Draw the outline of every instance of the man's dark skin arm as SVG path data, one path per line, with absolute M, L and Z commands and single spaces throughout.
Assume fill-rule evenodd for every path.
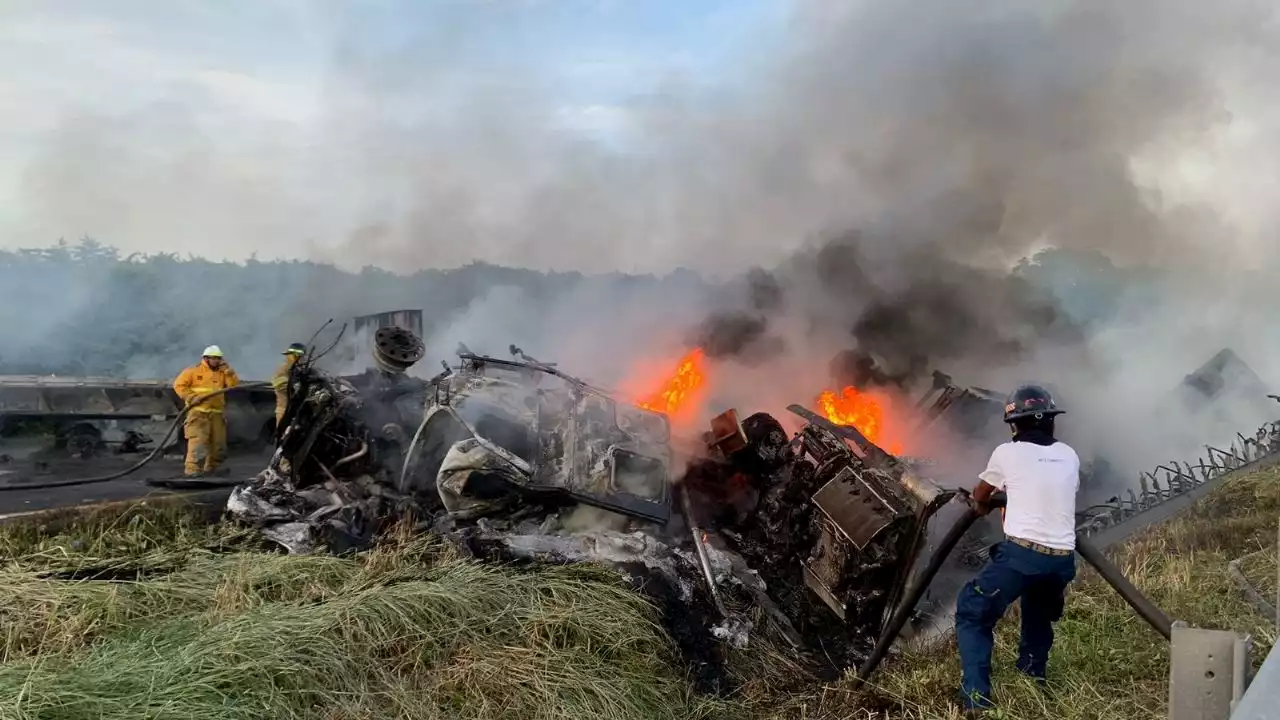
M 996 488 L 984 481 L 980 480 L 974 488 L 971 494 L 971 498 L 975 507 L 980 514 L 984 516 L 990 512 L 992 508 L 990 502 L 991 497 L 996 490 Z

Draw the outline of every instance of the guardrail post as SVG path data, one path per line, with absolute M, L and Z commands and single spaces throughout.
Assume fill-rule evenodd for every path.
M 1230 718 L 1233 706 L 1243 693 L 1245 675 L 1248 669 L 1248 639 L 1233 632 L 1192 628 L 1179 620 L 1173 624 L 1170 651 L 1169 720 L 1226 720 Z

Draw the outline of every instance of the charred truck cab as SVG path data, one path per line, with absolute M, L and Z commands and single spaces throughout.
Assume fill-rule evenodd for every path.
M 406 487 L 435 485 L 446 510 L 457 519 L 513 510 L 516 505 L 536 499 L 550 503 L 583 503 L 663 526 L 671 514 L 672 457 L 667 416 L 615 401 L 605 392 L 533 359 L 507 360 L 465 352 L 459 352 L 460 364 L 436 379 L 404 475 Z

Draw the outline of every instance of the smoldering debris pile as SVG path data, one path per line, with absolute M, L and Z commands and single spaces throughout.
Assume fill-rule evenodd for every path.
M 233 491 L 227 510 L 294 554 L 366 547 L 386 523 L 408 516 L 476 559 L 509 563 L 594 563 L 617 569 L 656 604 L 704 689 L 724 688 L 729 650 L 762 641 L 789 650 L 797 663 L 823 675 L 861 665 L 878 643 L 892 642 L 900 627 L 889 621 L 896 612 L 914 611 L 906 632 L 930 638 L 948 614 L 955 589 L 979 565 L 991 527 L 974 526 L 935 578 L 919 572 L 963 510 L 962 492 L 938 486 L 849 426 L 838 425 L 798 404 L 787 408 L 805 424 L 791 437 L 771 414 L 755 413 L 740 422 L 734 409 L 721 414 L 690 448 L 672 437 L 668 416 L 630 404 L 512 346 L 510 358 L 485 357 L 460 346 L 457 363 L 428 381 L 404 374 L 421 355 L 421 344 L 405 330 L 389 329 L 398 357 L 358 376 L 335 377 L 304 361 L 295 366 L 289 381 L 289 400 L 275 454 L 257 479 Z M 916 406 L 916 433 L 934 433 L 942 423 L 950 434 L 977 436 L 1000 411 L 1000 395 L 986 389 L 957 387 L 945 374 L 935 373 Z M 916 587 L 937 590 L 919 608 L 906 607 Z
M 295 553 L 307 553 L 323 548 L 334 550 L 367 545 L 386 521 L 417 509 L 431 509 L 439 504 L 432 496 L 417 496 L 400 488 L 396 474 L 413 430 L 420 420 L 428 383 L 404 374 L 416 342 L 417 359 L 422 355 L 421 341 L 400 328 L 387 333 L 394 337 L 397 356 L 377 369 L 347 379 L 331 376 L 304 359 L 293 367 L 289 380 L 289 401 L 276 436 L 277 445 L 269 465 L 251 482 L 234 490 L 227 504 L 233 518 L 258 526 L 263 535 Z
M 1256 405 L 1268 405 L 1265 397 L 1268 388 L 1261 378 L 1231 348 L 1223 348 L 1200 367 L 1186 376 L 1178 389 L 1182 400 L 1189 410 L 1197 412 L 1215 404 L 1223 404 L 1234 401 L 1237 405 L 1243 400 Z
M 512 359 L 483 356 L 459 347 L 459 363 L 426 382 L 403 374 L 412 362 L 384 363 L 360 376 L 336 378 L 303 361 L 294 368 L 289 383 L 289 403 L 271 462 L 253 481 L 235 490 L 227 506 L 232 517 L 255 526 L 290 552 L 340 551 L 369 544 L 385 523 L 409 515 L 476 558 L 523 562 L 593 562 L 618 569 L 660 606 L 671 633 L 711 687 L 721 679 L 725 652 L 766 636 L 793 650 L 800 662 L 838 673 L 862 660 L 883 632 L 924 551 L 933 515 L 953 497 L 850 429 L 793 406 L 808 425 L 792 439 L 774 417 L 759 412 L 740 423 L 732 410 L 716 418 L 699 451 L 677 458 L 667 416 L 631 405 L 512 346 Z M 402 337 L 396 347 L 421 347 Z

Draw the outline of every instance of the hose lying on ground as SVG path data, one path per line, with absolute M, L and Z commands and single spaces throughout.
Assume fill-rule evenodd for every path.
M 184 408 L 175 418 L 164 437 L 146 457 L 131 467 L 104 476 L 56 481 L 32 484 L 0 485 L 0 492 L 32 490 L 93 484 L 111 481 L 132 474 L 148 464 L 162 453 L 177 429 L 192 409 L 210 399 L 233 391 L 253 389 L 270 386 L 270 382 L 254 382 L 218 390 L 198 397 Z M 211 485 L 215 483 L 205 483 Z
M 1280 622 L 1280 614 L 1277 609 L 1248 579 L 1243 573 L 1240 567 L 1240 558 L 1229 562 L 1227 567 L 1228 573 L 1233 581 L 1242 592 L 1247 602 L 1266 618 L 1273 622 Z

